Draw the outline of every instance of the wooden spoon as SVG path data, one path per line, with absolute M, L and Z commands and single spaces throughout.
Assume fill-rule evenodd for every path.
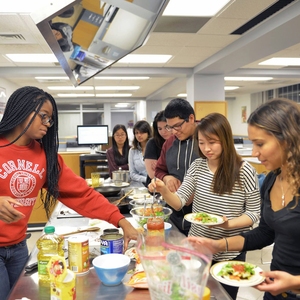
M 62 236 L 64 236 L 76 234 L 84 232 L 88 232 L 97 231 L 101 229 L 98 227 L 90 227 L 82 230 L 79 230 L 67 233 L 60 234 L 60 236 L 64 237 Z
M 115 201 L 111 202 L 111 204 L 113 204 L 117 206 L 121 203 L 121 201 L 125 198 L 134 191 L 132 190 L 134 189 L 131 190 L 119 199 Z

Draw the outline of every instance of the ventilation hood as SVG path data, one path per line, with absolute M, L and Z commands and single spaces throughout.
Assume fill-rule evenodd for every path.
M 102 1 L 98 0 L 68 1 L 57 0 L 46 3 L 44 8 L 31 14 L 34 21 L 72 83 L 76 86 L 81 84 L 113 64 L 136 49 L 142 46 L 149 34 L 154 28 L 158 18 L 162 13 L 168 3 L 169 0 L 130 0 L 126 1 L 122 0 L 110 0 Z

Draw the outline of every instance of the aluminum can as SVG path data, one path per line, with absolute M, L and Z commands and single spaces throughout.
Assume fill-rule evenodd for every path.
M 83 236 L 73 236 L 68 239 L 68 253 L 69 269 L 78 275 L 82 274 L 86 274 L 89 270 L 90 265 L 89 260 L 89 241 L 87 237 Z
M 119 233 L 115 233 L 111 234 L 104 234 L 100 236 L 101 241 L 100 242 L 100 248 L 101 254 L 106 254 L 115 253 L 122 254 L 123 252 L 123 246 L 124 242 L 123 239 L 123 235 Z

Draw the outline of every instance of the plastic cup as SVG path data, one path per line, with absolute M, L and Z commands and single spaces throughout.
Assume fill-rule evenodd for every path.
M 169 235 L 172 228 L 172 224 L 168 223 L 169 222 L 164 222 L 164 231 L 165 237 L 166 239 Z M 143 226 L 146 232 L 147 230 L 147 224 L 143 224 L 145 225 Z
M 123 181 L 118 179 L 119 180 L 115 179 L 114 182 L 115 186 L 121 187 L 123 183 Z
M 99 185 L 100 177 L 100 173 L 98 172 L 93 172 L 91 173 L 92 187 L 96 188 L 94 187 L 99 187 L 100 183 Z

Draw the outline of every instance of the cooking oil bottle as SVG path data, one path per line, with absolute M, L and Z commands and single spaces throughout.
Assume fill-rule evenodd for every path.
M 51 258 L 58 255 L 64 257 L 64 252 L 63 248 L 64 244 L 64 239 L 60 236 L 55 233 L 55 226 L 47 226 L 43 229 L 45 233 L 37 240 L 37 247 L 39 250 L 37 257 L 38 263 L 38 275 L 40 283 L 49 283 L 50 279 L 47 267 L 47 265 Z

